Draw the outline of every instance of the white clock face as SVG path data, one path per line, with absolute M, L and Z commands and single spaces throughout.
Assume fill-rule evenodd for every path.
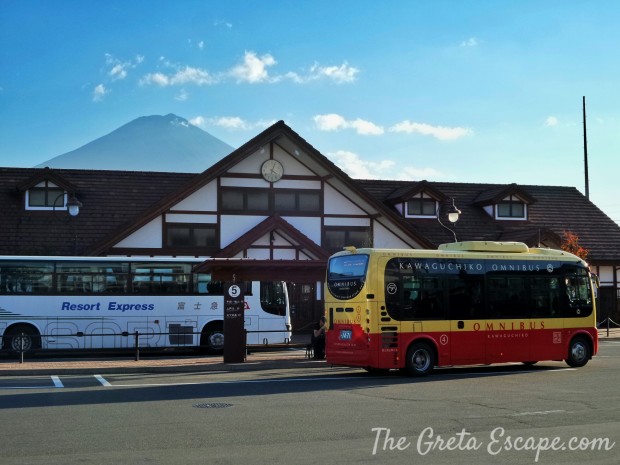
M 263 178 L 269 182 L 276 182 L 282 177 L 283 173 L 283 166 L 279 161 L 272 159 L 266 161 L 262 164 L 261 171 Z

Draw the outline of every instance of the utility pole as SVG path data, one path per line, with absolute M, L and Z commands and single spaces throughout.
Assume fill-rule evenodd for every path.
M 582 104 L 583 108 L 583 129 L 584 151 L 584 162 L 585 184 L 585 197 L 589 200 L 589 181 L 588 166 L 587 143 L 586 117 L 586 109 L 585 96 L 583 96 Z

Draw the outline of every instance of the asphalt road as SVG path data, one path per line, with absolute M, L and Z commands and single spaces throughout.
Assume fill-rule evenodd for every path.
M 533 367 L 511 365 L 441 369 L 423 379 L 406 378 L 397 373 L 376 377 L 359 370 L 330 367 L 265 371 L 20 377 L 0 377 L 0 464 L 314 464 L 535 464 L 618 464 L 620 460 L 620 341 L 602 341 L 599 355 L 584 368 L 571 369 L 561 362 L 542 363 Z

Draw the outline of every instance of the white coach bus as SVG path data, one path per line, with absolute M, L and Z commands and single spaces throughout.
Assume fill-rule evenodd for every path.
M 212 280 L 210 274 L 193 272 L 193 267 L 205 261 L 201 259 L 117 257 L 0 256 L 0 333 L 3 349 L 14 351 L 21 350 L 128 348 L 135 346 L 135 332 L 139 334 L 139 347 L 144 348 L 171 347 L 199 347 L 213 353 L 221 353 L 224 345 L 223 320 L 224 309 L 223 282 Z M 245 296 L 245 326 L 248 344 L 272 344 L 288 342 L 291 336 L 290 310 L 285 282 L 241 282 Z

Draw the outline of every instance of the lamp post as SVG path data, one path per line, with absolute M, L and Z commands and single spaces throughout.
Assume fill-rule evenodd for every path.
M 454 226 L 459 219 L 461 212 L 456 206 L 455 203 L 454 198 L 452 198 L 452 204 L 448 211 L 448 221 Z M 455 231 L 447 226 L 441 221 L 440 214 L 440 209 L 438 206 L 437 213 L 437 219 L 440 225 L 452 233 L 454 237 L 454 242 L 457 242 L 457 237 Z
M 79 214 L 82 204 L 77 198 L 73 192 L 64 204 L 65 204 L 68 213 L 71 217 L 75 217 Z M 56 218 L 60 220 L 57 216 L 56 209 L 58 201 L 62 198 L 64 199 L 67 193 L 63 192 L 57 196 L 52 205 L 53 211 Z M 77 256 L 77 235 L 75 231 L 74 225 L 71 225 L 74 238 L 73 254 Z M 68 221 L 64 222 L 68 224 Z
M 82 204 L 76 197 L 73 193 L 70 198 L 67 201 L 66 205 L 68 212 L 70 216 L 74 217 L 78 215 Z

